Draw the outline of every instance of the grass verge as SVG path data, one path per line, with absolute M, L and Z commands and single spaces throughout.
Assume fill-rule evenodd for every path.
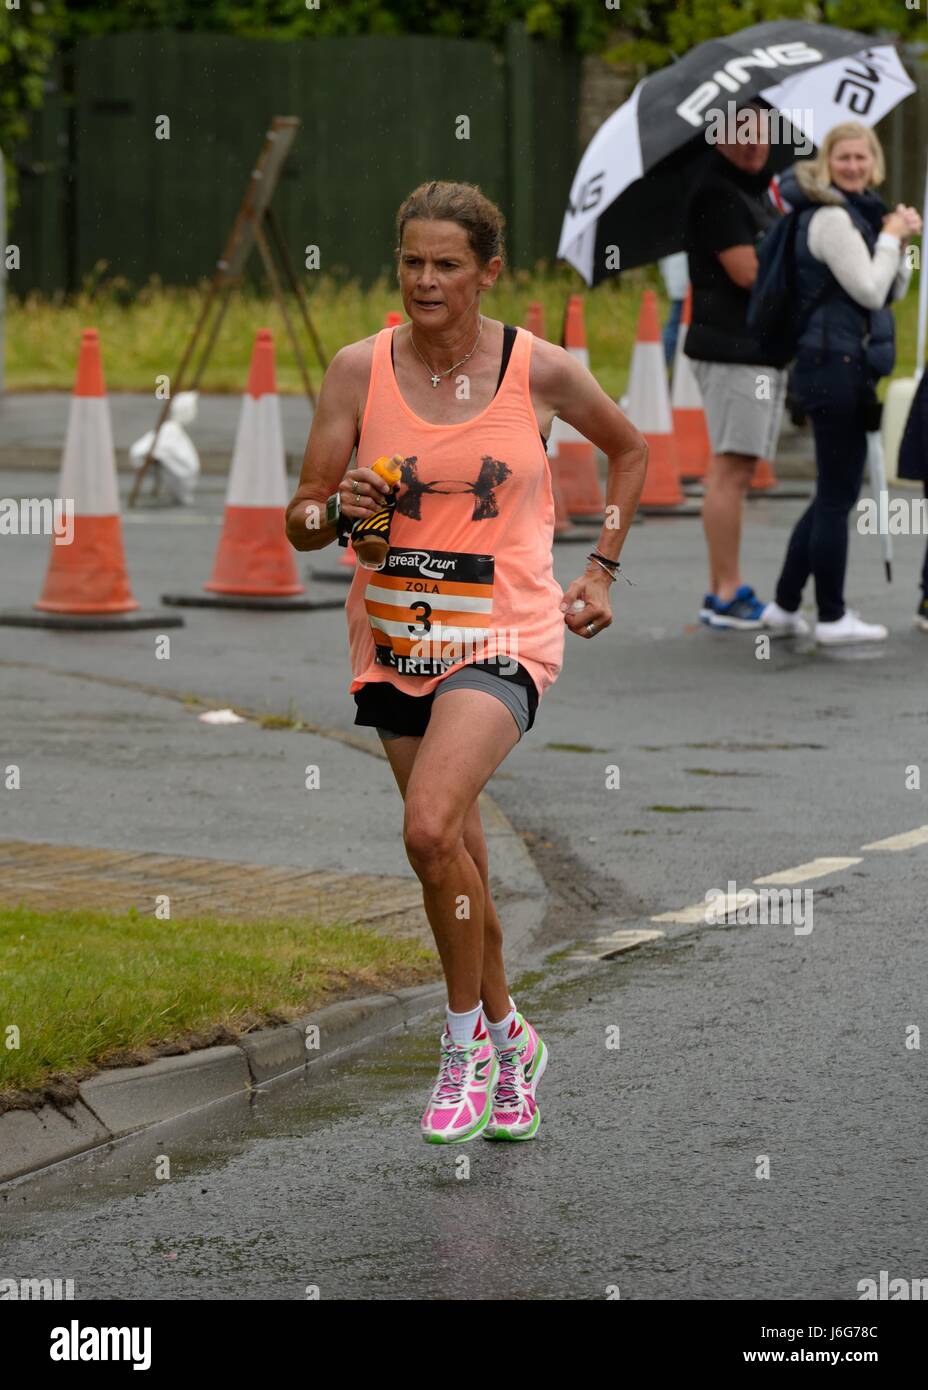
M 43 913 L 19 906 L 0 909 L 0 1111 L 23 1102 L 22 1091 L 68 1098 L 77 1082 L 102 1067 L 137 1063 L 231 1040 L 243 1032 L 295 1018 L 340 997 L 363 995 L 420 983 L 437 977 L 437 955 L 411 939 L 391 939 L 359 925 L 285 920 L 231 922 L 208 916 L 165 922 L 134 912 L 119 914 L 71 910 Z

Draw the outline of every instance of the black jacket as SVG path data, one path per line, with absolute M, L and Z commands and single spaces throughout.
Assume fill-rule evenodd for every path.
M 872 191 L 845 195 L 831 185 L 835 204 L 813 201 L 800 186 L 794 171 L 790 169 L 780 180 L 780 192 L 797 213 L 796 250 L 798 286 L 797 312 L 801 312 L 828 285 L 827 292 L 808 317 L 798 343 L 799 354 L 820 351 L 845 354 L 855 359 L 865 358 L 874 376 L 881 377 L 891 374 L 895 358 L 895 331 L 893 313 L 888 307 L 892 293 L 891 286 L 883 307 L 873 311 L 861 305 L 841 287 L 826 264 L 814 258 L 808 247 L 809 222 L 820 207 L 836 204 L 843 207 L 862 236 L 872 257 L 886 206 Z
M 900 447 L 897 470 L 899 477 L 909 479 L 928 480 L 928 371 L 924 371 L 912 402 Z

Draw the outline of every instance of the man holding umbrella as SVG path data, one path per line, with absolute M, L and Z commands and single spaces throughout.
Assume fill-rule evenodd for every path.
M 713 146 L 704 179 L 690 199 L 685 236 L 693 291 L 692 320 L 684 348 L 701 391 L 712 451 L 702 512 L 709 557 L 710 580 L 700 617 L 715 628 L 760 629 L 764 607 L 750 586 L 742 583 L 739 558 L 743 502 L 758 458 L 774 459 L 787 391 L 785 362 L 769 362 L 759 341 L 747 326 L 748 302 L 757 271 L 756 241 L 779 214 L 767 191 L 770 182 L 768 126 L 757 102 L 742 107 L 724 139 Z
M 668 66 L 646 76 L 594 135 L 573 178 L 557 254 L 570 262 L 592 287 L 614 274 L 689 248 L 695 308 L 685 347 L 702 386 L 714 454 L 705 501 L 705 523 L 710 555 L 710 588 L 701 615 L 714 626 L 760 627 L 763 605 L 741 581 L 738 564 L 742 502 L 756 457 L 772 455 L 782 415 L 785 381 L 781 363 L 767 363 L 744 331 L 750 291 L 756 272 L 755 239 L 776 212 L 767 190 L 768 182 L 837 125 L 853 117 L 871 127 L 916 89 L 892 44 L 875 42 L 871 35 L 803 21 L 777 19 L 702 42 Z M 791 136 L 770 143 L 767 139 L 766 113 L 785 116 Z M 724 128 L 718 141 L 718 115 L 736 110 L 734 141 Z M 797 135 L 806 149 L 793 147 Z

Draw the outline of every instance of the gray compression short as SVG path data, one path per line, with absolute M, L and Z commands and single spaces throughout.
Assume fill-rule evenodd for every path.
M 446 691 L 460 688 L 484 690 L 501 700 L 511 712 L 519 730 L 520 738 L 527 730 L 529 719 L 529 699 L 527 690 L 524 686 L 473 665 L 469 665 L 460 669 L 440 682 L 434 693 L 436 698 Z M 377 727 L 376 732 L 383 740 L 404 736 L 387 729 Z

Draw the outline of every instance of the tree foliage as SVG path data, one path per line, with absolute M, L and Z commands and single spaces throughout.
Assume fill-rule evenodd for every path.
M 443 0 L 121 0 L 109 5 L 96 0 L 0 0 L 0 141 L 11 177 L 10 200 L 15 203 L 15 178 L 10 162 L 11 152 L 29 132 L 29 113 L 41 105 L 45 77 L 57 44 L 66 47 L 81 39 L 141 30 L 210 33 L 282 40 L 328 36 L 427 34 L 501 43 L 510 22 L 523 21 L 529 34 L 648 71 L 660 68 L 703 40 L 766 20 L 797 18 L 822 21 L 870 33 L 922 39 L 928 0 L 725 0 L 467 0 L 459 5 Z
M 310 8 L 306 0 L 120 0 L 116 6 L 99 5 L 99 0 L 68 0 L 68 39 L 135 30 L 154 29 L 285 39 L 319 36 L 428 34 L 500 42 L 509 22 L 523 20 L 529 33 L 585 50 L 601 47 L 608 36 L 613 12 L 598 0 L 467 0 L 460 5 L 443 0 L 318 0 L 318 8 Z
M 925 39 L 925 10 L 928 0 L 908 0 L 910 9 L 903 0 L 794 0 L 720 0 L 632 0 L 622 0 L 620 13 L 622 34 L 619 42 L 607 45 L 603 57 L 616 64 L 633 64 L 646 71 L 660 68 L 705 40 L 768 21 L 796 19 L 824 23 L 869 34 L 913 40 Z
M 8 8 L 5 0 L 0 0 L 0 148 L 6 161 L 8 207 L 15 207 L 17 196 L 16 174 L 12 159 L 12 151 L 28 134 L 30 112 L 39 108 L 43 101 L 45 77 L 55 50 L 55 39 L 64 19 L 64 0 L 17 0 L 13 8 Z
M 597 0 L 467 0 L 458 6 L 445 0 L 319 0 L 317 9 L 305 0 L 117 0 L 109 5 L 98 0 L 0 0 L 0 145 L 7 163 L 9 206 L 16 204 L 16 174 L 11 154 L 28 133 L 30 112 L 41 106 L 45 76 L 57 45 L 65 48 L 82 39 L 147 30 L 206 33 L 285 40 L 335 36 L 424 34 L 502 42 L 509 22 L 522 20 L 530 34 L 584 51 L 601 49 L 609 36 L 611 11 Z

